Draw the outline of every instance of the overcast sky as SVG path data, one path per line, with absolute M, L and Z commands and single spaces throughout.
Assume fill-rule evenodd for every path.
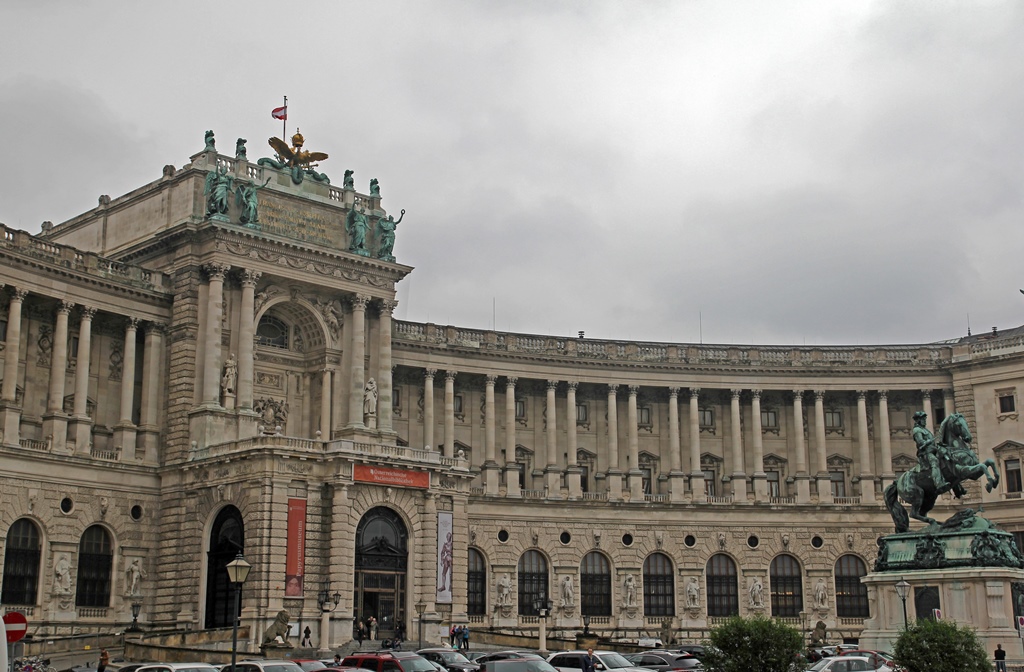
M 265 139 L 282 131 L 269 112 L 289 96 L 289 133 L 300 127 L 310 149 L 331 154 L 321 167 L 337 184 L 350 167 L 361 192 L 377 176 L 386 210 L 408 212 L 398 230 L 395 257 L 417 269 L 400 284 L 398 318 L 468 327 L 545 334 L 676 342 L 791 344 L 873 344 L 935 341 L 965 335 L 969 316 L 973 333 L 1024 324 L 1024 115 L 1024 2 L 677 1 L 309 2 L 116 2 L 9 0 L 0 5 L 0 108 L 8 142 L 0 167 L 0 222 L 33 232 L 92 208 L 99 194 L 117 196 L 160 176 L 163 164 L 182 165 L 202 147 L 204 130 L 213 129 L 225 154 L 238 136 L 248 138 L 250 158 L 271 155 Z

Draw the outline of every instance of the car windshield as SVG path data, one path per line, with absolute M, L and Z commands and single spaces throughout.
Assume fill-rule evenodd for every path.
M 447 663 L 466 663 L 470 662 L 466 657 L 461 654 L 457 652 L 444 652 L 440 654 Z
M 833 659 L 826 658 L 819 661 L 809 668 L 807 672 L 819 672 L 827 668 L 831 663 Z
M 405 658 L 400 659 L 400 665 L 404 672 L 435 672 L 436 669 L 432 663 L 420 656 Z
M 608 669 L 614 669 L 630 667 L 634 665 L 618 653 L 608 653 L 606 654 L 597 654 L 597 656 L 603 665 Z

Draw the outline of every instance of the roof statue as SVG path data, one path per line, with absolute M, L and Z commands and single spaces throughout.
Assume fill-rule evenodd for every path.
M 307 175 L 316 181 L 330 183 L 329 178 L 324 173 L 319 173 L 314 170 L 317 166 L 315 162 L 327 160 L 328 154 L 320 152 L 310 152 L 303 149 L 304 138 L 298 130 L 292 137 L 292 144 L 291 148 L 283 139 L 275 137 L 269 138 L 268 143 L 277 153 L 277 159 L 262 158 L 257 161 L 258 165 L 269 165 L 280 170 L 290 169 L 292 181 L 296 184 L 302 183 L 303 178 Z

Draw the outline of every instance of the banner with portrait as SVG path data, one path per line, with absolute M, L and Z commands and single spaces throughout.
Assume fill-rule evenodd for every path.
M 437 578 L 435 603 L 452 604 L 453 554 L 453 514 L 449 512 L 439 512 L 437 530 Z
M 287 525 L 287 540 L 285 564 L 285 597 L 301 597 L 303 593 L 305 551 L 306 531 L 306 499 L 289 498 L 288 502 Z

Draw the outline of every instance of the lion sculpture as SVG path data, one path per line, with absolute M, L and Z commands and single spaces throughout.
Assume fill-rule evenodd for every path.
M 265 632 L 263 639 L 263 645 L 271 645 L 276 644 L 288 647 L 294 646 L 287 640 L 289 629 L 289 613 L 285 610 L 281 610 L 277 614 L 273 623 Z M 277 642 L 280 637 L 281 643 Z

